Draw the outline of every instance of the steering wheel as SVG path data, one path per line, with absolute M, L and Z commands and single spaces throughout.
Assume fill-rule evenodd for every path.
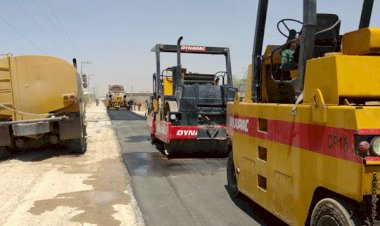
M 301 21 L 294 19 L 287 18 L 285 19 L 280 20 L 277 24 L 277 30 L 278 30 L 280 34 L 289 39 L 289 35 L 291 31 L 292 30 L 294 31 L 294 29 L 291 29 L 287 26 L 286 22 L 295 22 L 300 24 L 303 25 L 303 23 Z M 284 24 L 282 25 L 287 29 L 288 33 L 289 34 L 285 34 L 280 28 L 280 24 Z M 301 32 L 295 32 L 298 34 Z

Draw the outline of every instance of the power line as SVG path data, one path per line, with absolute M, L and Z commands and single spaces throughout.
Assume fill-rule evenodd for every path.
M 42 27 L 38 22 L 38 21 L 34 19 L 34 17 L 21 5 L 23 4 L 20 4 L 18 0 L 15 0 L 16 3 L 22 10 L 31 20 L 33 22 L 34 22 L 41 31 L 56 45 L 60 47 L 60 46 L 52 36 L 42 28 Z
M 56 26 L 52 21 L 49 16 L 41 6 L 38 1 L 39 0 L 34 0 L 34 2 L 35 2 L 37 6 L 45 17 L 46 17 L 49 22 L 56 31 L 60 32 L 58 28 Z
M 47 55 L 46 51 L 45 51 L 38 45 L 30 39 L 20 31 L 17 29 L 7 21 L 7 20 L 0 16 L 0 19 L 7 25 L 11 28 L 22 37 L 26 40 L 33 46 L 36 48 L 42 53 Z
M 66 42 L 67 45 L 75 52 L 76 52 L 76 49 L 71 45 L 70 44 L 66 37 L 60 29 L 58 29 L 58 28 L 53 22 L 50 17 L 43 8 L 38 1 L 39 0 L 34 0 L 35 3 L 47 20 L 55 30 L 59 33 L 63 34 L 62 36 Z
M 61 22 L 59 18 L 55 12 L 54 10 L 49 3 L 50 2 L 44 1 L 50 9 L 53 15 L 58 23 L 58 24 L 61 28 L 63 32 L 67 38 L 71 43 L 73 47 L 77 50 L 79 54 L 83 57 L 84 55 L 83 53 L 76 44 L 75 44 L 70 36 Z
M 52 21 L 45 11 L 41 6 L 38 1 L 39 0 L 34 0 L 34 2 L 35 2 L 37 6 L 40 10 L 44 16 L 45 16 L 52 26 L 53 27 L 54 27 L 56 31 L 60 31 L 56 28 L 56 26 Z

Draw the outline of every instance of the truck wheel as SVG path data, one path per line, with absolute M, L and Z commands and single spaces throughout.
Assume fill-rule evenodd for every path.
M 6 158 L 10 156 L 10 152 L 9 151 L 6 147 L 2 146 L 0 146 L 0 159 Z
M 155 135 L 154 134 L 150 134 L 151 142 L 153 144 L 155 144 L 157 141 L 157 139 Z
M 225 151 L 223 152 L 222 157 L 224 157 L 224 158 L 229 156 L 230 153 L 232 153 L 232 145 L 227 145 L 227 147 Z
M 69 140 L 67 142 L 67 147 L 69 148 L 72 153 L 80 153 L 82 154 L 86 152 L 87 148 L 87 143 L 85 138 L 79 138 L 75 139 Z
M 227 176 L 228 188 L 231 194 L 235 197 L 237 197 L 238 196 L 240 192 L 239 193 L 236 176 L 236 171 L 234 165 L 233 158 L 233 154 L 234 153 L 230 152 L 227 162 Z
M 167 156 L 168 158 L 170 156 L 171 150 L 171 144 L 170 143 L 168 144 L 169 143 L 164 143 L 164 147 L 163 154 Z
M 310 226 L 319 226 L 328 225 L 335 226 L 333 225 L 340 226 L 351 226 L 358 225 L 358 221 L 355 217 L 350 215 L 350 212 L 352 212 L 351 208 L 346 208 L 344 203 L 332 198 L 324 198 L 317 203 L 314 208 L 311 217 Z

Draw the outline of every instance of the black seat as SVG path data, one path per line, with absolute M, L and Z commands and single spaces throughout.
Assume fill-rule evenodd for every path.
M 317 29 L 316 31 L 317 33 L 315 37 L 314 57 L 320 57 L 329 52 L 336 52 L 340 50 L 340 38 L 339 34 L 340 26 L 340 22 L 336 24 L 339 19 L 339 17 L 335 14 L 317 14 Z M 322 32 L 318 34 L 318 32 L 323 31 L 321 30 L 327 29 L 334 25 L 335 24 L 337 25 L 331 29 L 327 31 Z
M 215 76 L 214 74 L 208 74 L 190 73 L 185 73 L 184 76 L 184 84 L 190 85 L 193 84 L 197 83 L 200 84 L 205 84 L 209 83 L 210 84 L 214 84 Z

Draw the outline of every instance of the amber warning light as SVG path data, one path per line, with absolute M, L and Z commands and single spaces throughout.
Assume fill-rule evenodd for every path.
M 369 152 L 370 146 L 369 142 L 365 141 L 363 141 L 359 143 L 359 145 L 358 149 L 361 153 L 366 154 L 367 154 L 368 150 Z
M 206 51 L 206 47 L 202 46 L 181 46 L 181 51 L 190 51 L 195 52 L 197 51 L 202 52 Z
M 65 94 L 63 95 L 63 99 L 66 103 L 66 101 L 71 101 L 69 102 L 74 101 L 76 100 L 76 96 L 73 94 Z

